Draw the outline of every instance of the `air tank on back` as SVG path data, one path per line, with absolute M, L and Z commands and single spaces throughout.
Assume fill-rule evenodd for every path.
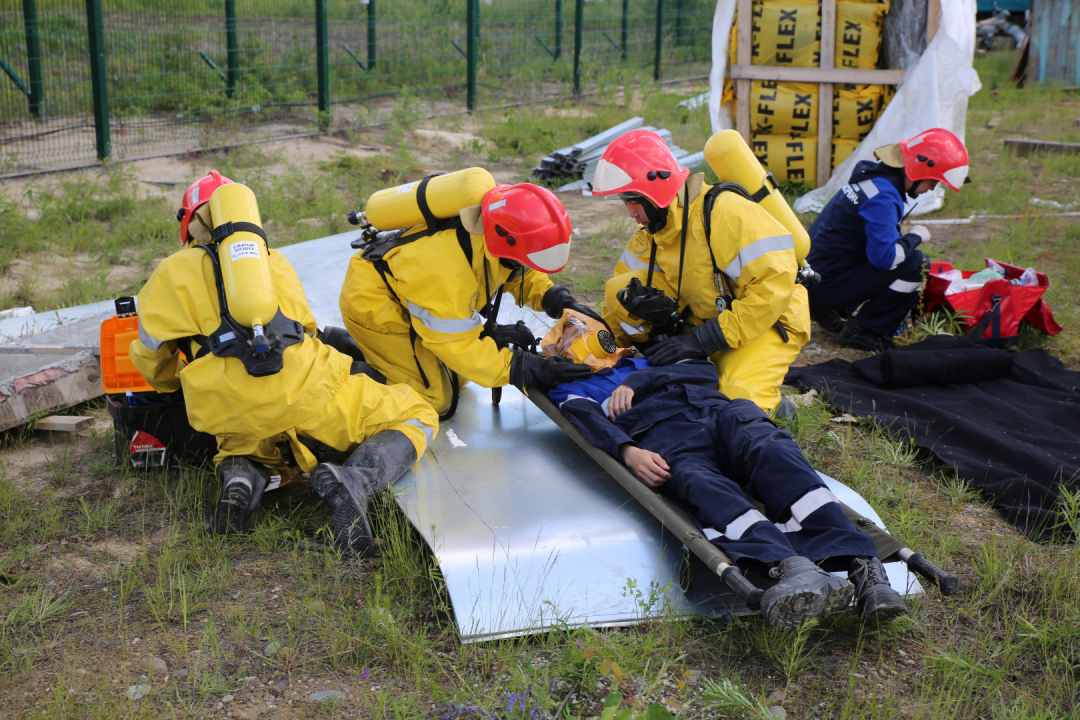
M 486 193 L 494 187 L 496 183 L 488 171 L 479 167 L 473 167 L 446 174 L 433 176 L 428 180 L 425 190 L 425 198 L 432 214 L 438 219 L 447 219 L 457 216 L 461 209 L 480 203 Z M 425 220 L 417 198 L 417 193 L 422 181 L 417 181 L 377 191 L 368 198 L 364 213 L 368 222 L 377 229 L 384 231 L 411 227 L 424 224 Z
M 712 136 L 707 142 L 704 149 L 705 159 L 722 182 L 733 182 L 742 186 L 752 195 L 765 186 L 767 173 L 738 132 L 734 130 L 723 130 Z M 758 203 L 792 234 L 797 259 L 800 266 L 804 264 L 810 248 L 810 237 L 778 189 L 772 188 L 769 194 Z

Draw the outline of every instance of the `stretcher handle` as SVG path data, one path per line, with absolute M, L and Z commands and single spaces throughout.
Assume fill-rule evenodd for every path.
M 734 565 L 730 565 L 719 573 L 721 580 L 739 597 L 743 600 L 748 608 L 753 611 L 759 611 L 764 590 L 757 587 L 745 577 L 739 568 Z
M 897 553 L 910 569 L 938 587 L 944 596 L 953 595 L 959 588 L 959 578 L 942 570 L 932 563 L 921 552 L 912 552 L 909 548 L 904 548 Z

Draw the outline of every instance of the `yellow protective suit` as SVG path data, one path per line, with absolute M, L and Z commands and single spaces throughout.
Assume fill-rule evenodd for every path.
M 284 349 L 282 371 L 265 377 L 250 377 L 240 360 L 207 354 L 186 365 L 178 352 L 178 341 L 197 335 L 209 335 L 218 330 L 221 322 L 212 264 L 206 251 L 191 247 L 171 255 L 159 265 L 138 295 L 140 338 L 129 346 L 129 358 L 147 381 L 159 392 L 173 392 L 183 387 L 188 418 L 193 428 L 218 437 L 217 463 L 230 455 L 243 455 L 281 471 L 283 482 L 290 477 L 275 444 L 288 438 L 300 468 L 309 472 L 317 463 L 312 453 L 296 439 L 298 434 L 313 438 L 340 451 L 348 451 L 366 438 L 384 429 L 397 429 L 409 437 L 420 457 L 437 429 L 437 416 L 419 395 L 406 386 L 385 387 L 362 375 L 350 376 L 351 359 L 314 338 L 316 325 L 295 271 L 281 253 L 270 250 L 269 262 L 282 313 L 301 322 L 308 334 L 302 342 Z M 192 340 L 193 354 L 198 354 L 199 345 Z
M 729 349 L 711 355 L 720 377 L 718 390 L 732 398 L 747 398 L 769 413 L 780 403 L 779 387 L 790 365 L 811 334 L 806 289 L 796 283 L 797 263 L 791 234 L 762 207 L 729 191 L 717 195 L 711 217 L 711 238 L 706 242 L 703 218 L 703 199 L 710 186 L 703 183 L 703 174 L 691 175 L 668 211 L 666 225 L 653 237 L 642 226 L 635 232 L 615 268 L 614 277 L 605 284 L 604 316 L 620 345 L 647 342 L 651 329 L 647 323 L 625 311 L 616 296 L 636 276 L 645 284 L 653 239 L 658 247 L 652 284 L 674 300 L 677 293 L 683 212 L 682 204 L 689 195 L 688 228 L 680 296 L 680 312 L 689 307 L 688 326 L 695 326 L 707 321 L 718 322 Z M 712 247 L 717 267 L 725 274 L 734 290 L 734 303 L 721 314 L 715 305 L 719 292 L 714 280 L 708 244 Z M 787 331 L 787 343 L 775 325 L 778 319 Z
M 448 229 L 391 250 L 384 255 L 388 270 L 385 283 L 373 263 L 356 254 L 351 259 L 340 299 L 340 308 L 346 327 L 363 352 L 367 362 L 386 376 L 389 383 L 408 383 L 442 415 L 453 401 L 451 372 L 456 373 L 460 388 L 469 380 L 485 387 L 499 387 L 508 384 L 512 351 L 499 348 L 491 338 L 480 339 L 484 321 L 479 312 L 500 286 L 521 304 L 541 310 L 543 296 L 553 285 L 548 276 L 530 268 L 510 282 L 511 271 L 489 254 L 482 234 L 467 233 L 473 250 L 471 265 L 460 245 L 455 230 Z M 413 343 L 410 329 L 416 334 Z

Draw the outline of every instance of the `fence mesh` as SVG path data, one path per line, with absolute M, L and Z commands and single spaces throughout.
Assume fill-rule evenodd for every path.
M 403 91 L 425 99 L 432 113 L 462 110 L 467 106 L 468 0 L 169 0 L 100 0 L 111 158 L 121 160 L 317 132 L 344 116 L 365 124 L 379 123 Z M 579 54 L 575 52 L 577 0 L 480 0 L 477 7 L 476 108 L 570 95 L 575 91 L 604 91 L 655 72 L 658 2 L 663 2 L 661 69 L 665 79 L 708 72 L 713 0 L 592 0 L 583 3 Z M 86 0 L 5 0 L 0 7 L 0 175 L 95 162 L 103 151 L 96 137 L 90 51 L 91 17 Z M 325 110 L 320 112 L 318 2 L 325 3 Z

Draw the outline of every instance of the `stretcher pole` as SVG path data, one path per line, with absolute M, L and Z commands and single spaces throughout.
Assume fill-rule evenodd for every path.
M 699 559 L 713 572 L 752 610 L 758 610 L 764 591 L 753 584 L 721 549 L 712 544 L 699 530 L 687 513 L 661 494 L 647 487 L 636 478 L 627 467 L 606 452 L 592 445 L 581 433 L 551 402 L 544 391 L 531 386 L 524 394 L 599 464 L 664 526 L 675 534 L 689 551 Z M 684 555 L 684 560 L 689 561 L 689 557 Z

